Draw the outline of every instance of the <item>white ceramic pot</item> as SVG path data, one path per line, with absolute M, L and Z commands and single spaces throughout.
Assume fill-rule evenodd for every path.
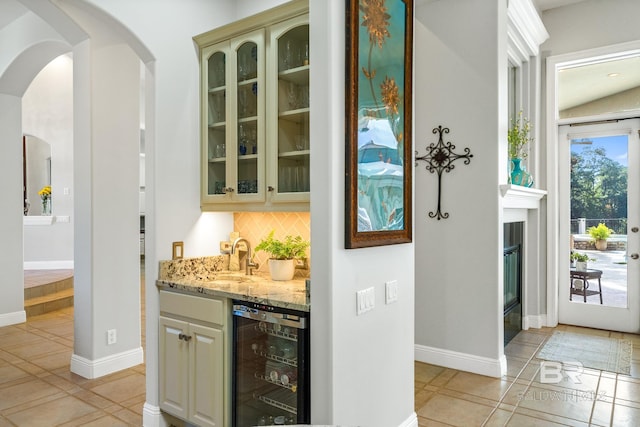
M 576 270 L 579 271 L 587 271 L 587 262 L 584 262 L 576 261 Z
M 277 281 L 285 281 L 290 280 L 294 277 L 295 267 L 294 260 L 292 259 L 283 260 L 273 259 L 269 259 L 269 265 L 270 273 L 272 280 Z

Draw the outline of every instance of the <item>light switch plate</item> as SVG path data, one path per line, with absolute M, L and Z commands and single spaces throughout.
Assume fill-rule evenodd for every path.
M 372 310 L 375 306 L 375 287 L 371 287 L 366 289 L 358 291 L 356 295 L 356 299 L 357 307 L 356 314 L 359 315 L 363 314 L 368 311 Z
M 397 301 L 398 299 L 398 285 L 397 280 L 391 280 L 393 281 L 386 282 L 385 285 L 385 294 L 386 304 L 389 304 Z

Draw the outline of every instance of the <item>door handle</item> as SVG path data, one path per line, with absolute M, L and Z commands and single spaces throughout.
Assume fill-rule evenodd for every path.
M 638 253 L 634 253 L 630 255 L 631 258 L 635 260 L 639 258 L 640 258 L 640 255 Z

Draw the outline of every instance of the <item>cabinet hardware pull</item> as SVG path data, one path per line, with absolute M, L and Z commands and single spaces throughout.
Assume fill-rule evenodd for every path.
M 179 339 L 182 340 L 187 341 L 187 342 L 193 337 L 188 335 L 180 333 L 178 336 Z
M 634 259 L 634 260 L 639 258 L 640 256 L 638 253 L 634 253 L 629 256 L 633 259 Z
M 230 187 L 228 187 L 224 189 L 225 194 L 226 193 L 230 193 L 234 192 L 234 189 Z
M 268 186 L 267 188 L 269 192 L 272 192 L 276 189 L 272 186 Z

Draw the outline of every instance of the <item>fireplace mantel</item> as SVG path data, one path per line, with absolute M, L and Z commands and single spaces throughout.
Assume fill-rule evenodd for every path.
M 500 186 L 500 191 L 503 198 L 503 209 L 539 209 L 540 201 L 547 193 L 547 191 L 538 189 L 509 184 Z

